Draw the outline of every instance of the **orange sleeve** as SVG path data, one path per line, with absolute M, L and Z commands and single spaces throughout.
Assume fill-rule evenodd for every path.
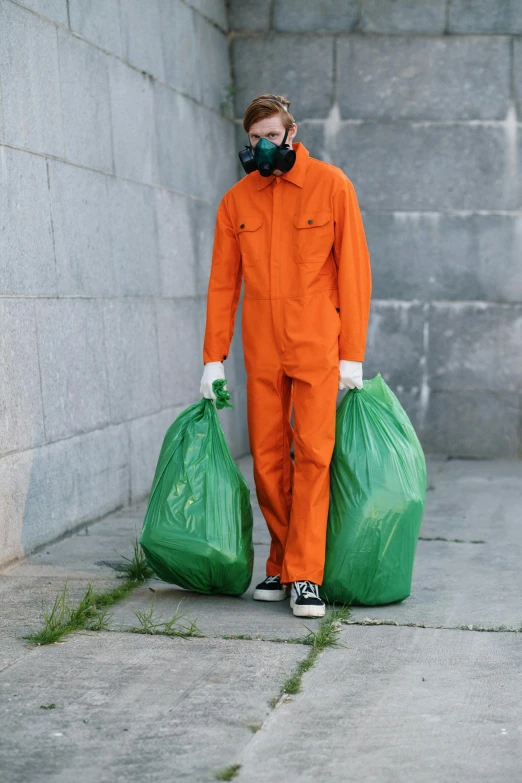
M 345 360 L 363 362 L 365 353 L 367 331 L 370 313 L 370 305 L 372 286 L 370 259 L 362 218 L 354 187 L 348 177 L 333 196 L 335 233 L 333 250 L 337 267 L 341 324 L 341 331 L 339 339 L 339 358 Z
M 206 325 L 203 349 L 203 362 L 223 361 L 227 358 L 234 331 L 235 318 L 240 296 L 242 279 L 242 267 L 240 250 L 227 207 L 225 194 L 219 204 L 216 217 L 211 269 L 207 295 Z

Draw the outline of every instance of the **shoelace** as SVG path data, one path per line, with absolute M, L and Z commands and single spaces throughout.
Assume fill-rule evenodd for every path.
M 315 584 L 308 581 L 297 581 L 293 583 L 298 597 L 302 596 L 306 598 L 314 598 L 319 599 L 318 586 Z
M 267 583 L 269 583 L 276 582 L 280 580 L 280 575 L 276 575 L 278 576 L 267 576 L 264 581 Z

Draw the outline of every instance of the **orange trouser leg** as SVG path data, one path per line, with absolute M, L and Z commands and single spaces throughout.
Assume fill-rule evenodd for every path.
M 294 411 L 294 449 L 295 457 L 292 506 L 284 558 L 281 581 L 285 583 L 300 580 L 308 580 L 319 584 L 323 581 L 330 488 L 330 477 L 329 470 L 335 438 L 336 402 L 338 390 L 338 363 L 336 358 L 331 363 L 314 370 L 312 374 L 302 373 L 293 379 Z
M 265 371 L 265 378 L 247 376 L 247 408 L 250 446 L 253 457 L 256 494 L 271 537 L 271 547 L 266 570 L 267 575 L 282 574 L 282 582 L 288 582 L 307 579 L 321 585 L 323 577 L 329 498 L 329 469 L 335 438 L 336 401 L 338 389 L 338 364 L 336 359 L 306 373 L 306 369 L 292 380 L 281 368 L 274 370 L 271 376 Z M 293 381 L 294 426 L 293 433 L 290 423 Z M 295 465 L 291 459 L 290 452 L 293 437 L 294 441 Z
M 270 371 L 265 365 L 265 378 L 247 376 L 247 410 L 250 447 L 253 458 L 253 467 L 257 498 L 271 537 L 271 545 L 266 567 L 266 573 L 273 576 L 281 573 L 289 523 L 292 500 L 293 463 L 290 455 L 293 433 L 290 422 L 292 399 L 291 379 L 285 376 L 281 368 L 276 365 Z

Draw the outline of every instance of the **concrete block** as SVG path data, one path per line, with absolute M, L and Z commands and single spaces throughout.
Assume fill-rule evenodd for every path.
M 197 36 L 196 25 L 196 15 L 201 24 L 207 24 L 193 8 L 179 0 L 170 0 L 161 4 L 160 10 L 161 16 L 161 31 L 164 62 L 165 81 L 177 90 L 191 96 L 199 102 L 202 98 L 202 82 L 209 74 L 207 68 L 201 70 L 198 66 L 198 56 L 201 51 L 205 51 L 205 58 L 209 53 L 200 44 Z
M 230 29 L 234 31 L 244 31 L 267 32 L 270 28 L 270 18 L 271 0 L 230 0 L 229 7 L 229 19 Z
M 160 155 L 160 175 L 162 184 L 178 192 L 194 195 L 208 202 L 215 203 L 236 180 L 236 160 L 233 147 L 234 129 L 232 122 L 182 96 L 163 85 L 155 84 L 156 122 Z
M 370 317 L 367 334 L 367 341 L 364 365 L 364 377 L 369 379 L 380 372 L 387 384 L 395 390 L 401 391 L 405 389 L 418 393 L 420 389 L 424 354 L 424 322 L 425 318 L 424 305 L 415 302 L 397 301 L 390 302 L 372 299 Z
M 155 183 L 159 182 L 157 140 L 156 136 L 153 87 L 151 80 L 146 76 L 137 72 L 118 60 L 112 59 L 110 69 L 111 115 L 113 131 L 114 162 L 116 175 L 144 182 Z
M 446 0 L 432 0 L 428 3 L 420 3 L 416 0 L 395 0 L 391 2 L 387 0 L 362 0 L 360 29 L 364 32 L 377 33 L 443 33 L 445 29 L 445 22 Z
M 510 101 L 510 39 L 498 36 L 466 36 L 462 37 L 406 36 L 374 37 L 354 36 L 340 38 L 337 45 L 337 92 L 342 117 L 350 119 L 401 119 L 405 118 L 427 120 L 503 120 L 506 116 Z
M 239 161 L 238 152 L 244 149 L 246 144 L 248 144 L 248 136 L 243 127 L 242 120 L 236 120 L 234 124 L 234 141 L 236 168 L 236 182 L 247 176 Z
M 85 299 L 38 300 L 36 307 L 44 416 L 47 441 L 54 441 L 106 426 L 110 420 L 109 399 L 104 344 L 102 304 L 98 301 Z
M 122 49 L 120 15 L 120 0 L 69 0 L 70 25 L 72 30 L 102 48 L 118 56 L 122 56 Z
M 226 0 L 186 0 L 187 4 L 190 5 L 202 15 L 206 17 L 215 23 L 225 32 L 228 30 L 228 20 L 227 15 Z
M 157 299 L 156 304 L 161 386 L 161 408 L 172 407 L 178 404 L 190 405 L 201 398 L 199 390 L 203 369 L 202 352 L 203 334 L 205 326 L 205 301 L 200 299 Z
M 522 39 L 518 38 L 513 38 L 513 67 L 514 77 L 513 81 L 517 115 L 519 118 L 522 117 Z
M 45 440 L 39 369 L 36 324 L 33 301 L 20 299 L 0 299 L 0 454 L 41 445 Z
M 50 295 L 56 292 L 56 278 L 46 162 L 42 157 L 0 146 L 0 209 L 1 221 L 0 240 L 0 294 L 30 295 L 35 294 Z
M 58 23 L 66 27 L 68 26 L 67 3 L 67 0 L 24 0 L 24 5 L 26 6 L 40 15 Z
M 266 92 L 285 96 L 291 100 L 290 112 L 297 118 L 304 115 L 307 119 L 326 117 L 332 105 L 333 73 L 333 39 L 329 36 L 307 37 L 296 35 L 234 38 L 231 47 L 232 64 L 237 86 L 235 109 L 236 117 L 242 117 L 249 103 L 259 94 Z
M 200 187 L 199 183 L 203 175 L 201 158 L 196 165 L 197 136 L 198 130 L 196 123 L 196 105 L 190 100 L 162 84 L 156 83 L 154 87 L 154 99 L 155 121 L 157 130 L 159 163 L 159 181 L 163 185 L 181 193 L 200 195 Z M 208 175 L 208 171 L 204 168 L 204 174 Z M 199 156 L 204 151 L 198 150 Z
M 5 142 L 14 146 L 26 148 L 32 151 L 63 157 L 64 145 L 60 97 L 60 85 L 56 28 L 23 8 L 10 2 L 2 2 L 0 6 L 0 30 L 9 31 L 7 36 L 4 32 L 0 55 L 0 71 L 2 75 L 2 105 Z
M 197 264 L 197 291 L 198 295 L 206 297 L 211 268 L 215 228 L 217 207 L 201 201 L 192 201 L 190 205 L 190 219 L 191 233 L 194 241 Z
M 108 67 L 109 63 L 108 56 L 97 49 L 60 29 L 58 32 L 62 109 L 65 140 L 65 155 L 70 162 L 109 172 L 113 171 Z
M 448 33 L 485 33 L 518 34 L 522 33 L 522 4 L 517 0 L 504 0 L 500 2 L 493 0 L 452 0 L 449 6 Z
M 193 225 L 191 218 L 192 213 L 209 210 L 209 205 L 166 190 L 157 189 L 155 193 L 156 201 L 156 215 L 161 276 L 160 291 L 162 296 L 171 298 L 196 296 L 197 260 L 197 246 L 200 239 L 212 242 L 213 236 L 209 237 L 205 225 Z
M 522 202 L 522 184 L 512 163 L 512 151 L 506 143 L 506 129 L 496 126 L 467 124 L 446 126 L 398 123 L 385 124 L 365 122 L 358 124 L 343 124 L 338 132 L 325 138 L 325 146 L 330 160 L 341 167 L 355 185 L 362 209 L 409 210 L 438 210 L 443 203 L 445 210 L 516 210 Z
M 232 80 L 227 37 L 212 24 L 208 22 L 197 13 L 194 21 L 198 52 L 205 52 L 205 68 L 202 72 L 199 63 L 192 73 L 192 78 L 199 73 L 201 89 L 201 99 L 204 105 L 214 109 L 220 112 L 222 104 L 227 98 L 227 87 L 232 86 Z
M 158 241 L 155 219 L 155 189 L 135 183 L 109 178 L 108 182 L 109 214 L 114 271 L 113 276 L 115 293 L 121 295 L 140 296 L 160 294 L 160 275 Z
M 314 33 L 323 31 L 344 32 L 351 32 L 355 27 L 358 20 L 358 0 L 345 0 L 341 3 L 336 0 L 275 0 L 273 15 L 273 26 L 275 30 L 294 33 L 299 32 L 309 32 Z
M 167 430 L 186 406 L 181 405 L 176 407 L 172 407 L 153 415 L 136 419 L 128 423 L 130 451 L 131 493 L 131 502 L 135 503 L 148 498 L 151 489 L 155 471 L 163 441 Z
M 214 24 L 186 4 L 177 0 L 161 5 L 162 31 L 162 41 L 165 64 L 165 79 L 173 87 L 212 108 L 220 111 L 222 102 L 227 98 L 226 87 L 232 83 L 229 60 L 227 38 Z M 200 69 L 199 60 L 201 51 L 205 51 L 205 70 Z M 183 137 L 188 135 L 188 129 L 184 128 L 180 130 Z
M 308 150 L 311 156 L 320 160 L 326 160 L 325 156 L 324 133 L 324 124 L 317 122 L 309 122 L 305 120 L 300 122 L 296 119 L 298 127 L 297 133 L 295 141 L 301 141 Z
M 161 22 L 160 7 L 162 0 L 150 0 L 145 4 L 139 0 L 124 0 L 121 5 L 121 26 L 123 58 L 129 63 L 145 73 L 162 80 L 165 76 L 161 40 Z
M 434 303 L 430 306 L 429 323 L 429 359 L 428 366 L 431 389 L 464 392 L 486 391 L 508 393 L 519 393 L 522 388 L 522 365 L 521 356 L 522 334 L 522 305 L 498 305 L 478 303 Z
M 522 267 L 520 263 L 522 228 L 522 217 L 517 215 L 481 214 L 446 215 L 434 212 L 430 213 L 413 212 L 395 213 L 367 212 L 362 215 L 371 257 L 373 289 L 371 295 L 379 299 L 466 300 L 479 300 L 501 302 L 522 302 Z
M 0 505 L 2 512 L 0 519 L 0 562 L 2 566 L 15 560 L 23 558 L 25 553 L 22 544 L 22 530 L 24 518 L 24 512 L 27 496 L 27 490 L 30 483 L 33 450 L 28 450 L 12 453 L 7 456 L 0 457 Z
M 425 451 L 446 454 L 454 457 L 495 459 L 500 458 L 520 459 L 522 453 L 519 432 L 521 409 L 519 394 L 476 390 L 472 391 L 435 391 L 430 393 L 425 430 L 420 437 Z
M 206 201 L 217 205 L 223 194 L 237 181 L 236 168 L 237 152 L 234 148 L 234 126 L 231 121 L 215 114 L 203 106 L 195 106 L 196 130 L 196 151 L 201 154 L 201 163 L 199 167 L 195 167 L 199 176 L 199 195 Z
M 113 295 L 118 289 L 114 279 L 115 270 L 113 266 L 110 221 L 106 218 L 110 210 L 106 175 L 53 161 L 49 161 L 50 186 L 56 259 L 57 288 L 60 295 L 101 296 Z
M 21 522 L 21 544 L 26 553 L 84 522 L 101 517 L 129 502 L 129 458 L 128 435 L 124 425 L 97 430 L 90 433 L 56 442 L 30 452 L 30 460 L 23 459 L 21 455 L 12 455 L 5 467 L 14 496 L 25 498 L 19 509 L 14 509 L 15 530 L 19 528 Z
M 154 300 L 150 299 L 129 298 L 104 301 L 104 326 L 112 422 L 118 422 L 157 412 L 161 409 L 160 372 Z

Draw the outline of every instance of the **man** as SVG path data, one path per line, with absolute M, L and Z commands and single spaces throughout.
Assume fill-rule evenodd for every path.
M 372 285 L 369 253 L 354 186 L 340 168 L 311 157 L 302 142 L 294 142 L 298 127 L 288 110 L 290 103 L 283 97 L 263 93 L 247 107 L 242 123 L 251 145 L 239 155 L 248 174 L 224 194 L 217 211 L 203 351 L 204 369 L 200 393 L 213 399 L 212 381 L 225 377 L 224 365 L 231 343 L 243 276 L 245 283 L 242 318 L 243 347 L 247 374 L 247 419 L 257 498 L 272 538 L 265 580 L 256 586 L 254 600 L 283 601 L 290 583 L 293 614 L 302 617 L 322 617 L 326 611 L 318 589 L 323 579 L 329 497 L 329 469 L 335 438 L 336 401 L 338 389 L 362 387 L 362 373 Z M 294 429 L 291 425 L 292 404 L 294 408 Z M 294 462 L 290 455 L 294 440 Z

